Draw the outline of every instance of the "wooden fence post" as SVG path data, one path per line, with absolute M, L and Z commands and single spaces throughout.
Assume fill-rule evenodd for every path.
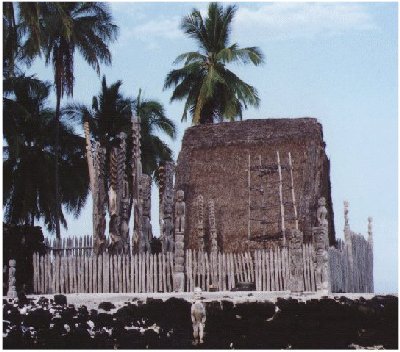
M 134 260 L 135 280 L 135 293 L 139 293 L 140 292 L 139 287 L 139 270 L 140 272 L 139 263 L 139 259 L 138 254 L 135 254 L 134 256 Z
M 158 292 L 158 277 L 157 273 L 158 263 L 158 255 L 156 254 L 154 254 L 152 255 L 153 259 L 153 292 Z

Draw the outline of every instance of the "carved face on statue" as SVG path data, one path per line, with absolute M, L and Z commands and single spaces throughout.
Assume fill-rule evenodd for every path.
M 200 300 L 201 298 L 202 293 L 202 289 L 199 287 L 195 287 L 194 290 L 194 296 L 195 300 Z
M 143 174 L 141 177 L 141 183 L 140 181 L 141 191 L 141 198 L 144 199 L 150 199 L 151 195 L 151 178 L 149 175 Z
M 320 232 L 315 235 L 316 249 L 318 251 L 325 251 L 326 247 L 325 240 L 325 234 L 322 232 Z
M 326 218 L 328 213 L 326 208 L 325 206 L 326 202 L 324 197 L 320 197 L 322 198 L 319 198 L 318 203 L 317 216 L 318 226 L 327 226 L 328 224 L 328 222 Z
M 169 217 L 164 219 L 164 225 L 163 227 L 164 231 L 164 235 L 168 237 L 169 236 L 173 236 L 173 223 L 171 217 Z
M 289 235 L 289 245 L 290 249 L 300 249 L 302 248 L 303 240 L 303 233 L 299 230 L 295 229 L 291 229 Z
M 182 190 L 178 190 L 177 193 L 177 201 L 179 201 L 179 202 L 183 201 L 184 197 L 184 191 Z
M 172 214 L 173 210 L 172 199 L 169 201 L 165 202 L 164 207 L 164 213 L 165 215 L 169 215 Z
M 111 215 L 115 215 L 117 212 L 117 194 L 113 187 L 110 187 L 109 192 L 109 211 Z
M 151 203 L 150 199 L 145 199 L 143 202 L 143 216 L 148 216 L 150 215 L 151 207 Z

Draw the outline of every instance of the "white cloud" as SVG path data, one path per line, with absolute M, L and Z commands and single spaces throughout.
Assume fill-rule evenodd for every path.
M 160 17 L 160 18 L 142 22 L 132 27 L 121 27 L 120 36 L 118 40 L 118 45 L 122 46 L 128 44 L 133 40 L 143 42 L 148 50 L 159 48 L 161 41 L 184 39 L 184 35 L 179 28 L 180 22 L 180 18 L 176 16 L 171 18 Z
M 343 34 L 352 31 L 364 31 L 378 29 L 372 17 L 362 4 L 347 3 L 273 3 L 271 4 L 264 4 L 257 8 L 248 7 L 244 4 L 240 5 L 233 23 L 234 35 L 240 38 L 247 38 L 253 34 L 258 34 L 263 33 L 264 39 L 281 39 L 306 38 L 318 36 L 335 35 Z
M 169 18 L 160 18 L 156 20 L 151 20 L 136 26 L 132 29 L 131 34 L 135 36 L 138 39 L 158 38 L 163 39 L 177 39 L 185 37 L 182 32 L 179 28 L 180 18 L 176 16 Z
M 363 4 L 351 3 L 270 3 L 260 4 L 256 7 L 241 3 L 234 19 L 232 40 L 242 42 L 257 35 L 257 40 L 280 40 L 302 38 L 312 38 L 318 36 L 328 36 L 344 34 L 354 31 L 365 31 L 377 29 L 374 19 Z M 121 26 L 119 44 L 123 45 L 133 40 L 138 40 L 144 42 L 147 48 L 151 49 L 159 47 L 162 41 L 174 41 L 186 38 L 180 28 L 182 16 L 168 16 L 160 14 L 156 16 L 149 17 L 144 9 L 135 7 L 135 11 L 129 11 L 125 4 L 118 6 L 113 4 L 113 8 L 121 17 L 124 12 L 125 18 L 131 26 Z M 205 6 L 199 6 L 200 11 L 204 17 L 208 14 Z
M 110 4 L 112 10 L 112 14 L 116 16 L 117 17 L 122 17 L 126 18 L 127 17 L 132 20 L 138 20 L 145 19 L 147 16 L 145 3 L 135 2 L 118 2 L 112 1 Z
M 147 48 L 150 49 L 158 48 L 162 41 L 171 41 L 182 40 L 187 38 L 180 28 L 182 16 L 175 16 L 159 15 L 155 16 L 152 14 L 146 13 L 144 9 L 135 7 L 135 11 L 131 11 L 129 7 L 126 6 L 126 3 L 123 3 L 119 6 L 113 6 L 113 12 L 115 9 L 117 13 L 130 23 L 134 23 L 134 25 L 121 27 L 120 37 L 118 41 L 120 46 L 121 45 L 128 43 L 132 40 L 138 40 L 144 42 Z M 207 15 L 206 5 L 196 6 L 201 12 L 203 16 Z M 189 14 L 190 10 L 186 13 Z

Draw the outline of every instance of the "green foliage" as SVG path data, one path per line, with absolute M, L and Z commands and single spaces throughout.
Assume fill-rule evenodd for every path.
M 5 221 L 12 224 L 32 224 L 35 219 L 43 219 L 49 231 L 53 231 L 55 227 L 55 211 L 56 207 L 54 191 L 55 177 L 54 173 L 55 153 L 55 137 L 53 132 L 55 128 L 54 111 L 46 106 L 46 101 L 49 95 L 50 85 L 33 77 L 18 76 L 4 80 L 3 114 L 5 146 L 3 150 L 3 203 L 5 211 Z M 78 216 L 85 203 L 88 191 L 88 176 L 86 172 L 82 172 L 86 167 L 84 139 L 76 135 L 71 127 L 61 121 L 60 126 L 60 144 L 62 153 L 60 159 L 60 200 L 66 211 Z M 63 225 L 67 226 L 62 210 L 59 217 Z
M 106 148 L 108 156 L 112 146 L 119 142 L 118 135 L 121 132 L 125 132 L 128 137 L 127 142 L 128 155 L 127 156 L 127 163 L 128 173 L 131 166 L 130 160 L 130 156 L 132 142 L 131 121 L 132 110 L 139 117 L 141 126 L 141 137 L 142 169 L 144 173 L 151 175 L 157 182 L 156 171 L 160 163 L 172 160 L 172 150 L 155 133 L 160 131 L 174 139 L 176 135 L 176 127 L 172 120 L 167 118 L 162 104 L 154 100 L 142 99 L 140 91 L 136 99 L 125 98 L 120 92 L 120 88 L 123 82 L 119 81 L 107 86 L 106 77 L 103 77 L 101 90 L 98 96 L 93 97 L 91 108 L 81 104 L 70 104 L 63 109 L 64 115 L 77 121 L 84 122 L 88 120 L 91 134 L 93 138 Z
M 61 3 L 40 3 L 41 17 L 40 23 L 41 45 L 44 55 L 47 64 L 52 63 L 54 72 L 54 79 L 56 92 L 62 96 L 66 93 L 68 95 L 73 95 L 73 90 L 74 76 L 73 71 L 74 55 L 76 48 L 88 64 L 99 73 L 100 71 L 100 63 L 111 64 L 111 54 L 107 45 L 115 40 L 118 33 L 118 28 L 112 21 L 112 17 L 106 3 L 94 2 L 63 2 Z
M 139 117 L 141 126 L 141 140 L 142 168 L 144 173 L 152 175 L 156 182 L 159 183 L 157 171 L 159 165 L 172 160 L 172 150 L 155 133 L 159 131 L 163 132 L 173 140 L 176 136 L 176 127 L 172 120 L 167 118 L 163 107 L 158 101 L 145 99 L 141 99 L 141 93 L 140 91 L 137 98 L 133 100 L 132 104 L 135 114 Z
M 20 61 L 28 65 L 39 55 L 44 54 L 46 64 L 52 64 L 54 73 L 54 85 L 56 92 L 56 106 L 54 118 L 56 122 L 54 126 L 55 142 L 55 157 L 54 161 L 55 169 L 55 177 L 56 209 L 61 209 L 60 181 L 60 174 L 62 166 L 61 154 L 60 135 L 62 127 L 59 122 L 60 118 L 60 106 L 61 98 L 65 95 L 72 96 L 74 83 L 74 56 L 76 48 L 90 66 L 100 73 L 100 63 L 111 64 L 111 55 L 108 44 L 116 39 L 118 32 L 118 28 L 112 21 L 112 17 L 107 4 L 99 2 L 22 2 L 20 3 L 3 3 L 3 24 L 4 28 L 3 41 L 5 52 L 3 59 L 3 77 L 13 77 L 17 71 L 16 63 Z M 58 218 L 60 214 L 56 215 L 56 231 L 58 238 L 60 235 Z M 15 13 L 19 13 L 16 19 Z
M 188 112 L 194 124 L 210 123 L 226 119 L 231 121 L 242 117 L 242 111 L 250 105 L 258 108 L 260 102 L 256 89 L 243 81 L 227 68 L 226 64 L 235 63 L 252 64 L 257 66 L 263 63 L 263 55 L 258 47 L 239 48 L 238 44 L 230 44 L 230 36 L 231 26 L 237 7 L 229 5 L 225 9 L 217 3 L 210 3 L 207 16 L 204 20 L 199 10 L 194 9 L 191 14 L 183 18 L 181 28 L 187 36 L 195 40 L 199 48 L 197 52 L 188 52 L 178 56 L 174 64 L 184 63 L 183 67 L 169 72 L 165 80 L 164 88 L 174 88 L 171 100 L 186 100 L 182 120 L 186 120 Z

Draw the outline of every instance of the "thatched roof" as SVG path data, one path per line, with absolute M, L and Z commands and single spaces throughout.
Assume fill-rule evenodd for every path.
M 253 239 L 264 233 L 271 241 L 281 235 L 278 181 L 276 169 L 278 150 L 283 168 L 283 199 L 285 207 L 286 228 L 292 227 L 294 212 L 291 195 L 288 162 L 289 151 L 293 160 L 293 177 L 299 224 L 306 236 L 310 236 L 311 230 L 315 223 L 317 199 L 321 196 L 325 196 L 330 217 L 330 243 L 334 242 L 333 214 L 330 194 L 329 161 L 326 155 L 321 124 L 314 118 L 302 118 L 298 119 L 275 119 L 251 120 L 196 126 L 187 129 L 183 138 L 181 151 L 177 161 L 175 188 L 185 190 L 187 217 L 186 243 L 191 248 L 196 248 L 196 215 L 195 200 L 199 194 L 204 196 L 205 206 L 210 199 L 214 199 L 219 243 L 221 250 L 236 250 L 259 248 L 265 245 Z M 250 218 L 257 219 L 265 218 L 268 223 L 263 225 L 257 221 L 250 221 L 251 241 L 248 237 L 249 214 L 248 199 L 249 194 L 248 181 L 248 159 L 250 154 L 253 169 L 258 165 L 260 155 L 263 165 L 269 165 L 272 171 L 264 178 L 257 177 L 257 172 L 251 172 L 251 185 L 256 188 L 262 184 L 266 200 L 263 204 L 261 193 L 251 191 L 251 201 L 252 207 Z M 205 212 L 206 237 L 208 234 L 208 208 Z
M 269 144 L 288 139 L 320 138 L 322 141 L 322 125 L 314 118 L 309 118 L 288 119 L 255 119 L 231 122 L 225 122 L 214 124 L 199 125 L 188 128 L 185 132 L 182 145 L 189 148 L 216 147 L 222 145 L 233 145 L 245 142 L 259 142 L 268 140 Z

